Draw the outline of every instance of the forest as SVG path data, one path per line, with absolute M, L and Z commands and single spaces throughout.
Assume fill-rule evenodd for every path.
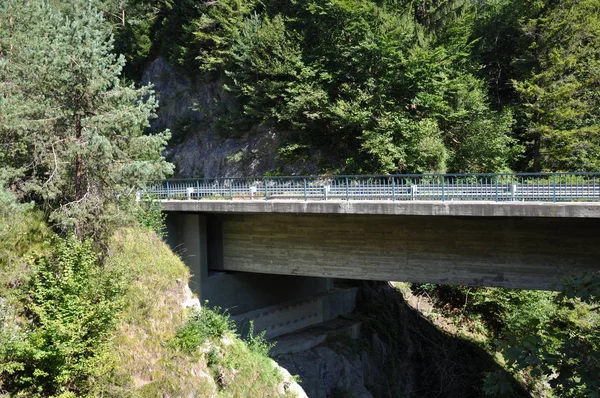
M 106 1 L 102 6 L 114 29 L 116 51 L 127 56 L 126 76 L 137 82 L 146 62 L 161 55 L 187 72 L 221 83 L 238 100 L 218 117 L 218 128 L 225 134 L 234 135 L 254 124 L 270 126 L 295 133 L 279 151 L 293 158 L 317 149 L 336 154 L 336 163 L 322 165 L 323 171 L 346 173 L 395 173 L 541 171 L 597 171 L 599 166 L 600 50 L 597 45 L 600 34 L 600 6 L 596 0 L 574 1 L 525 0 L 321 1 L 251 1 L 229 0 L 202 2 L 192 0 L 140 1 Z
M 268 358 L 269 343 L 250 335 L 244 343 L 227 317 L 217 311 L 187 312 L 178 307 L 189 272 L 159 238 L 164 234 L 164 218 L 155 202 L 135 202 L 135 192 L 151 182 L 179 173 L 167 154 L 176 142 L 196 133 L 176 125 L 158 131 L 153 125 L 161 108 L 160 95 L 141 81 L 148 64 L 161 57 L 179 74 L 221 88 L 231 100 L 215 108 L 214 125 L 222 140 L 257 131 L 257 125 L 287 133 L 276 153 L 287 163 L 319 153 L 315 166 L 322 174 L 458 173 L 600 171 L 600 2 L 596 0 L 72 0 L 0 1 L 0 396 L 57 397 L 94 396 L 275 396 L 282 379 Z M 564 282 L 561 293 L 410 284 L 411 294 L 429 297 L 440 315 L 478 332 L 479 343 L 503 370 L 482 375 L 476 391 L 483 396 L 514 396 L 514 380 L 536 397 L 600 397 L 600 275 L 582 275 Z M 165 299 L 154 307 L 147 303 L 158 296 Z M 200 349 L 207 340 L 213 345 L 207 352 Z

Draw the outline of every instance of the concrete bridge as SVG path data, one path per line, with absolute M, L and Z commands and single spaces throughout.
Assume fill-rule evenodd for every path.
M 596 185 L 595 175 L 586 182 L 577 174 L 577 184 L 562 183 L 560 187 L 538 181 L 539 188 L 516 186 L 480 186 L 472 182 L 464 192 L 448 181 L 444 185 L 444 199 L 424 201 L 413 198 L 426 190 L 412 187 L 413 197 L 391 197 L 392 192 L 365 186 L 359 190 L 366 200 L 332 197 L 333 189 L 321 189 L 318 195 L 304 197 L 304 191 L 295 199 L 278 199 L 276 187 L 271 187 L 271 198 L 248 188 L 249 199 L 233 195 L 225 200 L 214 200 L 218 192 L 228 190 L 221 185 L 210 195 L 194 197 L 196 192 L 186 188 L 182 200 L 164 198 L 163 205 L 167 214 L 168 238 L 171 245 L 185 250 L 183 257 L 195 274 L 194 288 L 200 297 L 232 310 L 232 314 L 267 314 L 260 309 L 286 304 L 292 308 L 305 308 L 288 316 L 289 321 L 317 323 L 353 309 L 351 290 L 333 290 L 333 280 L 350 279 L 452 284 L 537 289 L 557 289 L 563 277 L 600 270 L 600 187 Z M 270 332 L 273 336 L 287 331 L 291 326 L 283 322 Z M 312 297 L 312 304 L 292 303 L 302 297 Z M 442 186 L 430 184 L 429 196 Z M 399 184 L 394 184 L 395 194 L 400 195 Z M 526 200 L 545 196 L 547 201 Z

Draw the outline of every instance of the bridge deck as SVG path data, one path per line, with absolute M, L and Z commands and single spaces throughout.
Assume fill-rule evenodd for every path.
M 204 213 L 281 213 L 304 214 L 347 214 L 445 216 L 512 217 L 600 218 L 600 203 L 563 202 L 559 203 L 527 202 L 492 202 L 470 201 L 394 201 L 386 200 L 358 201 L 334 200 L 308 201 L 286 200 L 162 200 L 163 210 L 169 212 Z

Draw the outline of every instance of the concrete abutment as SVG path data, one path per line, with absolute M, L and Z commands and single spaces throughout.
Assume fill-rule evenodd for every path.
M 197 295 L 201 303 L 208 301 L 210 306 L 217 306 L 227 310 L 232 316 L 233 320 L 246 328 L 249 321 L 253 321 L 255 332 L 265 331 L 268 338 L 272 338 L 323 322 L 353 311 L 356 293 L 355 289 L 336 289 L 332 278 L 286 275 L 264 273 L 232 272 L 223 271 L 223 249 L 222 220 L 219 216 L 190 213 L 169 213 L 166 220 L 167 230 L 167 242 L 191 270 L 190 288 Z

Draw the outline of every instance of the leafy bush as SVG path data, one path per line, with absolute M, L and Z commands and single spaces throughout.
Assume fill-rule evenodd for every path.
M 554 298 L 555 311 L 554 316 L 543 321 L 537 329 L 527 334 L 510 333 L 505 340 L 498 342 L 498 347 L 503 354 L 510 368 L 515 372 L 525 371 L 535 378 L 545 378 L 558 396 L 565 397 L 600 397 L 600 325 L 600 315 L 598 311 L 600 300 L 600 277 L 588 276 L 571 279 L 565 285 L 562 292 Z
M 173 344 L 176 347 L 187 353 L 191 353 L 201 345 L 208 339 L 222 337 L 227 333 L 235 331 L 235 325 L 227 312 L 222 311 L 220 307 L 215 307 L 212 309 L 206 306 L 198 310 L 196 310 L 185 325 L 177 331 Z
M 275 345 L 275 343 L 271 343 L 266 340 L 265 337 L 266 332 L 265 331 L 255 334 L 254 331 L 254 322 L 250 320 L 248 333 L 245 339 L 246 344 L 250 350 L 258 354 L 262 355 L 267 356 L 269 352 Z
M 23 286 L 26 323 L 19 325 L 19 338 L 1 341 L 0 376 L 3 390 L 29 396 L 56 396 L 70 393 L 85 394 L 90 387 L 90 379 L 110 371 L 111 356 L 107 349 L 107 338 L 117 322 L 117 315 L 122 305 L 121 297 L 125 286 L 124 278 L 117 268 L 104 267 L 99 262 L 88 241 L 82 243 L 73 237 L 63 239 L 55 239 L 52 254 L 34 259 L 35 271 L 27 285 Z M 2 334 L 0 338 L 7 338 Z
M 166 237 L 166 227 L 165 223 L 166 215 L 162 210 L 162 204 L 154 198 L 149 196 L 146 196 L 138 203 L 135 215 L 137 220 L 142 227 L 147 228 L 155 232 L 159 237 Z
M 461 315 L 473 318 L 478 316 L 496 336 L 500 337 L 509 333 L 523 335 L 535 330 L 542 324 L 553 317 L 555 310 L 552 301 L 556 294 L 552 292 L 497 288 L 488 288 L 429 284 L 416 284 L 411 287 L 418 294 L 426 294 L 433 298 L 440 306 L 445 306 L 451 312 L 455 313 L 459 309 Z

